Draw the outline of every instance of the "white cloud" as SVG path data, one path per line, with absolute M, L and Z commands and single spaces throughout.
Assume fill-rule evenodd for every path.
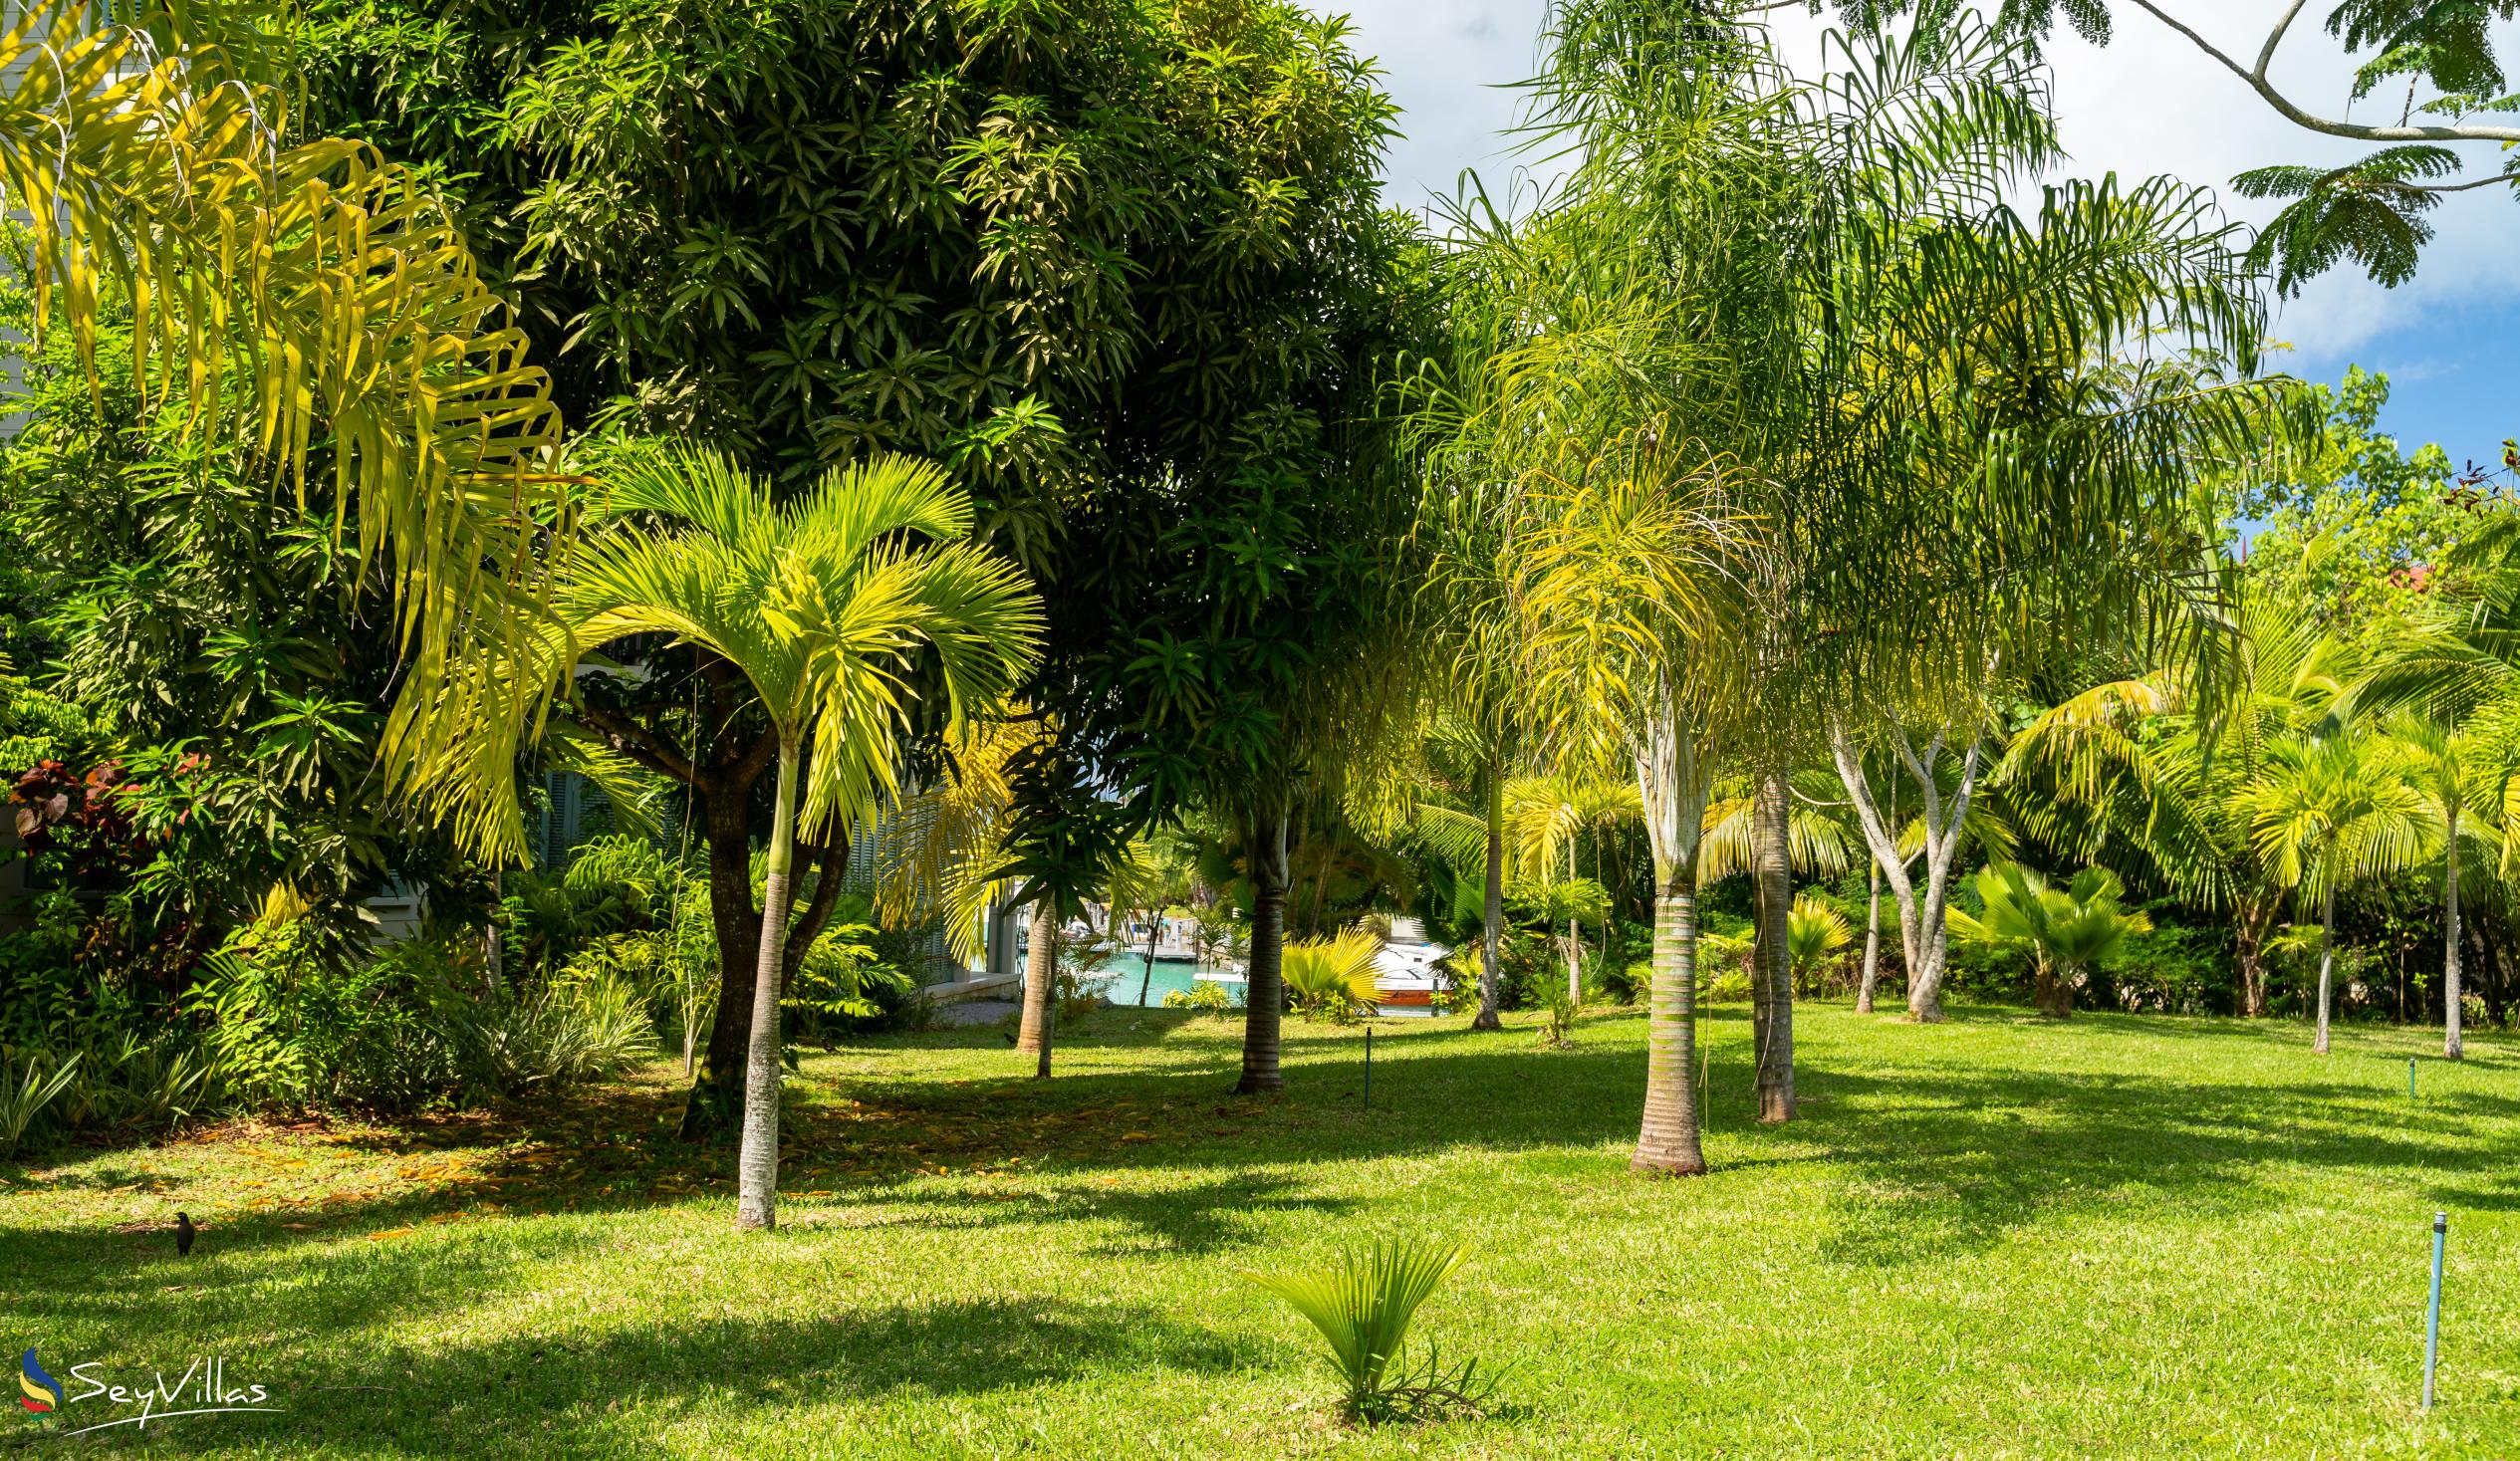
M 2308 133 L 2282 119 L 2237 78 L 2164 26 L 2121 0 L 2114 42 L 2097 48 L 2061 27 L 2050 48 L 2060 122 L 2074 175 L 2140 177 L 2167 173 L 2216 189 L 2229 216 L 2255 224 L 2272 216 L 2276 205 L 2240 199 L 2227 188 L 2232 174 L 2269 163 L 2343 161 L 2365 150 L 2358 144 Z M 1475 165 L 1494 187 L 1515 165 L 1504 132 L 1513 122 L 1519 94 L 1502 89 L 1530 74 L 1547 0 L 1353 0 L 1343 7 L 1356 21 L 1360 48 L 1382 59 L 1387 87 L 1404 110 L 1388 159 L 1389 197 L 1404 206 L 1452 191 L 1459 171 Z M 2283 308 L 2275 334 L 2297 347 L 2302 361 L 2332 362 L 2382 333 L 2451 319 L 2460 308 L 2520 299 L 2520 272 L 2512 268 L 2514 203 L 2494 189 L 2449 197 L 2435 214 L 2438 233 L 2413 284 L 2387 292 L 2345 267 L 2320 280 Z M 2289 36 L 2272 74 L 2281 88 L 2308 107 L 2333 114 L 2346 110 L 2352 67 L 2311 14 Z M 2251 59 L 2286 0 L 2182 0 L 2181 14 L 2227 53 Z M 1779 37 L 1799 66 L 1818 63 L 1821 23 L 1788 11 Z M 2470 173 L 2499 165 L 2491 150 L 2479 150 Z M 2366 118 L 2386 110 L 2375 98 L 2354 110 Z M 2520 54 L 2520 33 L 2505 36 L 2505 55 Z

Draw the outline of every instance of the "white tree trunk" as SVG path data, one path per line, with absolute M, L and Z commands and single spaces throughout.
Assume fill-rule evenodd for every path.
M 738 1167 L 739 1205 L 736 1226 L 742 1230 L 774 1229 L 779 1134 L 781 970 L 791 898 L 799 752 L 794 744 L 782 738 L 771 840 L 767 855 L 762 928 L 759 936 L 752 1024 L 747 1052 L 746 1083 Z
M 1933 769 L 1942 753 L 1944 737 L 1938 733 L 1919 758 L 1900 729 L 1893 728 L 1894 743 L 1910 775 L 1919 783 L 1922 799 L 1924 887 L 1920 895 L 1897 849 L 1896 830 L 1882 814 L 1855 748 L 1842 723 L 1831 726 L 1832 758 L 1853 804 L 1878 868 L 1889 881 L 1900 907 L 1902 947 L 1908 970 L 1908 1007 L 1911 1018 L 1932 1023 L 1943 1018 L 1939 997 L 1948 943 L 1947 906 L 1965 819 L 1982 762 L 1983 737 L 1973 734 L 1962 757 L 1957 785 L 1947 805 L 1934 781 Z
M 1873 1013 L 1879 976 L 1880 930 L 1882 880 L 1879 858 L 1874 856 L 1871 861 L 1867 927 L 1861 979 L 1857 1007 L 1859 1013 Z
M 2324 1054 L 2330 1051 L 2330 1025 L 2333 955 L 2333 888 L 2329 887 L 2322 894 L 2322 937 L 2319 976 L 2317 1017 L 2314 1052 Z

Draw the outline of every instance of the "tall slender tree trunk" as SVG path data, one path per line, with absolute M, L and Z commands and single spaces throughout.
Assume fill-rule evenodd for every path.
M 1571 1008 L 1580 1008 L 1583 1001 L 1582 976 L 1583 947 L 1578 919 L 1569 915 L 1564 943 L 1568 982 L 1568 1003 Z M 1567 862 L 1568 882 L 1573 883 L 1575 876 L 1575 852 L 1574 839 L 1570 836 L 1567 849 Z
M 1149 998 L 1152 972 L 1162 917 L 1158 909 L 1150 912 L 1145 955 L 1146 964 L 1141 980 L 1139 1007 L 1145 1007 Z
M 1874 1013 L 1880 968 L 1880 924 L 1882 897 L 1881 865 L 1878 857 L 1870 858 L 1868 918 L 1857 1011 L 1864 1014 Z
M 1501 762 L 1492 762 L 1487 769 L 1485 815 L 1486 846 L 1480 985 L 1480 1008 L 1471 1025 L 1474 1030 L 1500 1030 L 1503 822 L 1503 768 Z
M 1695 1077 L 1694 1001 L 1697 978 L 1696 868 L 1708 784 L 1697 760 L 1694 738 L 1668 712 L 1663 720 L 1650 726 L 1636 761 L 1655 879 L 1646 1084 L 1638 1141 L 1630 1165 L 1639 1174 L 1694 1175 L 1707 1171 L 1700 1138 L 1700 1111 Z
M 504 898 L 504 869 L 493 869 L 492 880 L 493 911 L 485 931 L 484 951 L 487 982 L 492 991 L 499 991 L 504 989 L 504 942 L 498 905 Z
M 1287 816 L 1281 811 L 1262 819 L 1253 842 L 1250 862 L 1254 895 L 1253 923 L 1247 972 L 1246 1019 L 1242 1072 L 1235 1091 L 1240 1094 L 1271 1093 L 1284 1089 L 1281 1065 L 1282 973 L 1287 883 Z
M 748 804 L 750 783 L 741 788 L 713 791 L 704 797 L 703 818 L 708 832 L 710 904 L 719 954 L 720 984 L 718 1008 L 702 1063 L 702 1078 L 741 1089 L 744 1053 L 751 1029 L 755 980 L 751 975 L 760 954 L 762 919 L 754 907 L 751 883 Z
M 2333 957 L 2333 887 L 2328 887 L 2322 893 L 2322 937 L 2319 975 L 2317 1019 L 2314 1046 L 2315 1053 L 2326 1054 L 2330 1049 L 2330 1033 Z
M 774 1228 L 779 1137 L 780 1002 L 784 938 L 771 935 L 786 929 L 794 861 L 798 755 L 797 746 L 783 738 L 779 750 L 774 820 L 766 866 L 762 935 L 757 941 L 738 1169 L 739 1202 L 736 1226 L 749 1231 Z
M 1793 1064 L 1793 986 L 1788 931 L 1792 895 L 1786 783 L 1781 772 L 1764 775 L 1755 793 L 1752 811 L 1752 855 L 1758 913 L 1754 999 L 1755 1086 L 1761 1122 L 1783 1122 L 1795 1115 Z
M 1049 1078 L 1056 1017 L 1056 950 L 1057 924 L 1054 900 L 1046 891 L 1033 905 L 1027 950 L 1025 991 L 1016 1049 L 1019 1053 L 1037 1055 L 1036 1078 Z
M 2445 849 L 2445 958 L 2443 983 L 2444 1027 L 2444 1057 L 2451 1060 L 2463 1059 L 2459 897 L 2460 879 L 2457 815 L 2455 810 L 2448 819 Z

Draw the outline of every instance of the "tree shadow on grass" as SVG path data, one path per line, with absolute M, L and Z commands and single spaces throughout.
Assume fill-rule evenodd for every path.
M 1111 1254 L 1215 1253 L 1246 1242 L 1245 1212 L 1341 1206 L 1307 1194 L 1288 1166 L 1454 1152 L 1498 1159 L 1611 1163 L 1635 1135 L 1645 1057 L 1619 1017 L 1588 1022 L 1575 1051 L 1536 1051 L 1529 1030 L 1477 1034 L 1451 1022 L 1378 1034 L 1373 1111 L 1362 1108 L 1362 1042 L 1352 1030 L 1290 1029 L 1288 1093 L 1260 1098 L 1227 1096 L 1221 1074 L 1193 1063 L 1070 1074 L 1053 1080 L 853 1072 L 802 1094 L 783 1149 L 783 1188 L 876 1213 L 903 1205 L 955 1226 L 984 1226 L 998 1216 L 1119 1219 L 1137 1239 L 1108 1245 Z M 1817 1022 L 1802 1072 L 1804 1118 L 1774 1129 L 1753 1122 L 1745 1010 L 1721 1006 L 1706 1015 L 1709 1147 L 1720 1179 L 1759 1168 L 1837 1170 L 1828 1254 L 1844 1262 L 1892 1266 L 1993 1244 L 2015 1230 L 2135 1198 L 2223 1215 L 2266 1203 L 2293 1168 L 2328 1169 L 2412 1184 L 2431 1200 L 2462 1207 L 2520 1207 L 2520 1187 L 2488 1143 L 2486 1127 L 2520 1119 L 2520 1100 L 2462 1088 L 2410 1104 L 2369 1079 L 2368 1063 L 2346 1053 L 2263 1082 L 2199 1079 L 2210 1066 L 2063 1070 L 1971 1064 L 1984 1053 L 1918 1028 L 1912 1040 L 1853 1052 L 1834 1011 Z M 703 1195 L 731 1200 L 731 1151 L 646 1134 L 656 1093 L 630 1089 L 516 1117 L 496 1148 L 474 1154 L 470 1186 L 378 1194 L 317 1209 L 231 1216 L 224 1240 L 258 1247 L 442 1219 L 493 1198 L 507 1211 L 634 1212 Z M 2046 1029 L 2080 1036 L 2082 1049 L 2126 1050 L 2104 1036 L 2183 1029 L 2183 1022 L 2104 1015 Z M 1192 1183 L 1134 1185 L 1145 1172 L 1192 1173 Z M 972 1187 L 1023 1186 L 1021 1201 Z
M 753 1423 L 780 1410 L 918 1394 L 981 1396 L 1108 1371 L 1179 1371 L 1189 1380 L 1231 1372 L 1253 1361 L 1222 1336 L 1134 1306 L 1067 1305 L 1051 1299 L 976 1299 L 839 1310 L 825 1318 L 721 1319 L 596 1331 L 574 1328 L 417 1349 L 325 1345 L 293 1360 L 232 1350 L 227 1359 L 231 1381 L 265 1383 L 282 1414 L 216 1416 L 167 1427 L 177 1444 L 306 1448 L 363 1456 L 524 1455 L 561 1461 L 599 1461 L 650 1452 L 665 1429 L 728 1414 Z M 173 1357 L 142 1356 L 141 1367 Z M 81 1421 L 108 1418 L 102 1406 Z
M 913 1226 L 928 1229 L 981 1229 L 1001 1226 L 1010 1221 L 1118 1224 L 1128 1236 L 1091 1247 L 1096 1256 L 1118 1258 L 1205 1257 L 1250 1247 L 1261 1239 L 1250 1219 L 1260 1213 L 1297 1212 L 1331 1215 L 1351 1213 L 1358 1204 L 1348 1199 L 1307 1193 L 1296 1180 L 1282 1173 L 1241 1170 L 1211 1179 L 1171 1185 L 1130 1187 L 1108 1177 L 1044 1194 L 976 1192 L 929 1188 L 893 1192 L 865 1208 L 843 1210 L 848 1217 L 834 1225 L 852 1227 Z M 800 1225 L 827 1225 L 822 1213 L 809 1209 L 798 1218 Z

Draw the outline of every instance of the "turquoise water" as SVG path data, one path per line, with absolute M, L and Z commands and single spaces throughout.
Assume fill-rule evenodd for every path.
M 1115 1004 L 1133 1006 L 1139 1004 L 1138 993 L 1146 973 L 1147 959 L 1145 954 L 1138 952 L 1115 956 L 1100 972 L 1108 981 L 1106 995 Z M 1157 956 L 1154 960 L 1151 983 L 1143 1003 L 1151 1007 L 1161 1007 L 1166 992 L 1187 990 L 1193 986 L 1197 965 L 1193 959 Z M 1228 983 L 1224 987 L 1228 993 L 1239 998 L 1240 985 Z
M 1100 973 L 1107 981 L 1105 995 L 1116 1005 L 1138 1006 L 1138 993 L 1146 968 L 1147 958 L 1142 952 L 1115 956 Z M 1148 1007 L 1161 1007 L 1167 991 L 1191 989 L 1198 966 L 1193 959 L 1157 956 L 1154 961 L 1153 976 L 1143 1004 Z M 1429 1016 L 1433 1011 L 1422 1007 L 1386 1006 L 1379 1012 L 1386 1017 L 1407 1018 Z M 1238 980 L 1221 986 L 1238 1005 L 1241 1000 L 1243 987 Z

